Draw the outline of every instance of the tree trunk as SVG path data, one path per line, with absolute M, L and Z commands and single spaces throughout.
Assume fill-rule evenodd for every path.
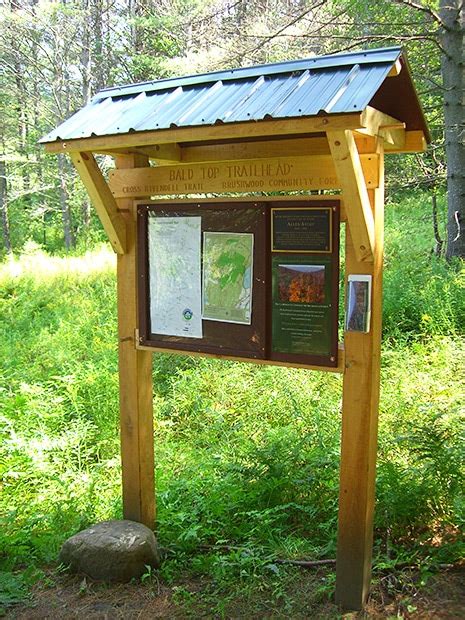
M 27 143 L 28 143 L 28 124 L 29 104 L 25 76 L 25 69 L 24 65 L 21 61 L 21 54 L 19 50 L 20 42 L 14 37 L 10 36 L 8 42 L 14 54 L 14 80 L 15 80 L 18 117 L 18 127 L 17 131 L 18 147 L 19 154 L 25 159 L 21 168 L 23 186 L 23 190 L 26 195 L 26 201 L 29 202 L 29 196 L 27 196 L 30 188 L 30 184 Z M 21 3 L 16 0 L 12 0 L 10 4 L 12 12 L 17 12 L 21 10 Z
M 90 101 L 91 89 L 91 63 L 89 22 L 90 18 L 88 14 L 89 10 L 89 0 L 83 0 L 82 5 L 82 11 L 83 15 L 82 20 L 81 43 L 80 62 L 80 68 L 82 79 L 82 103 L 84 106 Z
M 10 254 L 12 251 L 8 213 L 7 194 L 6 171 L 6 165 L 4 160 L 0 160 L 0 215 L 1 219 L 4 244 L 7 253 Z
M 60 204 L 62 215 L 62 221 L 64 236 L 66 250 L 68 251 L 74 246 L 74 238 L 72 228 L 71 214 L 68 197 L 66 178 L 66 163 L 64 154 L 58 154 L 58 165 L 60 181 Z
M 442 24 L 441 33 L 441 41 L 444 51 L 442 62 L 442 73 L 444 89 L 445 149 L 447 164 L 448 222 L 447 229 L 447 247 L 446 258 L 450 259 L 455 256 L 465 258 L 465 79 L 464 52 L 465 8 L 462 0 L 440 0 L 440 16 Z
M 81 204 L 81 211 L 83 227 L 87 230 L 90 226 L 91 216 L 91 207 L 90 202 L 86 199 L 84 199 Z
M 145 47 L 144 43 L 144 29 L 142 21 L 146 15 L 147 7 L 147 0 L 134 0 L 133 5 L 134 16 L 135 20 L 134 29 L 134 38 L 133 45 L 135 53 L 143 53 Z
M 105 75 L 104 63 L 106 66 L 106 60 L 103 54 L 103 11 L 102 0 L 93 0 L 90 5 L 91 7 L 91 19 L 93 59 L 92 70 L 92 79 L 93 87 L 95 92 L 104 87 L 104 73 Z

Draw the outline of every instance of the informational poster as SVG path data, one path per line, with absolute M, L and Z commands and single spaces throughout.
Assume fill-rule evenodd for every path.
M 203 251 L 203 304 L 202 315 L 204 319 L 250 325 L 252 310 L 253 254 L 253 245 L 254 235 L 250 233 L 216 232 L 204 232 Z
M 304 255 L 287 257 L 273 255 L 272 260 L 272 348 L 274 352 L 301 355 L 310 353 L 318 356 L 330 355 L 332 346 L 331 337 L 332 329 L 331 262 L 329 258 L 309 258 Z
M 202 338 L 201 293 L 201 217 L 191 216 L 187 217 L 148 217 L 149 276 L 151 331 L 156 334 L 194 338 Z
M 346 316 L 345 327 L 347 331 L 369 332 L 370 328 L 371 306 L 371 275 L 354 275 L 352 274 L 348 276 L 348 282 L 346 302 Z

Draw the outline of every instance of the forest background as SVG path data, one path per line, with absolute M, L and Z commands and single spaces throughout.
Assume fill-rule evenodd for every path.
M 0 0 L 0 213 L 1 219 L 0 318 L 0 614 L 35 592 L 32 604 L 63 602 L 63 581 L 54 563 L 64 538 L 97 521 L 121 516 L 116 337 L 115 260 L 82 185 L 66 156 L 46 156 L 36 141 L 88 102 L 97 91 L 107 86 L 354 49 L 402 44 L 406 47 L 415 84 L 432 133 L 432 144 L 425 154 L 387 156 L 387 192 L 382 381 L 374 557 L 374 603 L 380 614 L 409 617 L 438 605 L 443 617 L 449 607 L 457 608 L 458 590 L 448 591 L 455 570 L 463 564 L 463 413 L 465 333 L 464 207 L 464 4 L 459 0 L 338 0 L 91 0 L 44 1 Z M 170 607 L 166 615 L 269 617 L 337 617 L 338 609 L 328 603 L 335 582 L 331 565 L 309 577 L 279 560 L 334 558 L 336 541 L 341 380 L 337 375 L 161 355 L 154 355 L 154 408 L 157 469 L 157 531 L 166 556 L 160 574 L 145 574 L 144 606 L 150 591 L 155 602 L 168 587 Z M 444 600 L 422 602 L 422 594 L 436 574 L 443 577 L 438 586 Z M 91 586 L 78 582 L 74 591 L 87 618 Z M 109 617 L 121 617 L 118 599 Z
M 3 253 L 22 248 L 26 240 L 33 240 L 52 252 L 62 248 L 87 247 L 104 236 L 70 161 L 64 156 L 46 157 L 36 141 L 83 106 L 103 87 L 166 77 L 283 60 L 359 48 L 403 44 L 407 49 L 416 86 L 432 131 L 433 143 L 427 154 L 402 159 L 403 175 L 388 175 L 388 190 L 418 187 L 428 190 L 433 197 L 448 186 L 447 245 L 441 248 L 449 255 L 465 256 L 465 210 L 464 47 L 465 11 L 462 0 L 381 0 L 375 3 L 356 0 L 73 0 L 62 1 L 2 0 L 0 7 L 0 52 L 2 60 L 0 72 L 0 209 L 2 228 Z M 391 157 L 391 170 L 398 165 Z

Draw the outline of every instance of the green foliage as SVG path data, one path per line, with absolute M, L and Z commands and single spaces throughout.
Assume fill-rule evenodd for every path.
M 29 597 L 29 590 L 37 582 L 45 577 L 44 572 L 32 565 L 20 572 L 13 573 L 8 571 L 0 571 L 0 616 L 4 615 L 7 608 L 15 604 L 26 601 Z
M 405 195 L 401 202 L 386 204 L 386 249 L 384 287 L 384 308 L 383 319 L 385 336 L 399 340 L 420 335 L 427 337 L 444 334 L 464 334 L 465 322 L 465 269 L 462 261 L 449 266 L 444 260 L 433 256 L 434 245 L 431 198 L 426 194 Z M 439 195 L 440 223 L 446 220 L 444 198 Z M 442 239 L 446 235 L 442 231 Z
M 396 539 L 408 536 L 431 537 L 433 529 L 441 524 L 460 528 L 464 518 L 464 501 L 462 483 L 464 473 L 463 450 L 465 423 L 463 404 L 458 396 L 465 389 L 465 381 L 459 367 L 463 356 L 463 339 L 435 338 L 425 343 L 417 343 L 410 347 L 399 347 L 386 352 L 382 378 L 383 388 L 380 417 L 380 438 L 378 472 L 378 499 L 377 522 L 379 527 Z
M 154 401 L 158 519 L 158 538 L 167 555 L 160 574 L 164 580 L 176 583 L 181 573 L 203 578 L 210 584 L 201 604 L 190 591 L 180 589 L 177 595 L 184 605 L 208 605 L 221 615 L 221 607 L 240 592 L 245 601 L 259 591 L 270 605 L 287 606 L 285 591 L 295 574 L 274 562 L 275 558 L 334 557 L 337 515 L 341 389 L 342 380 L 338 375 L 161 354 L 154 356 Z M 54 561 L 63 539 L 93 522 L 121 516 L 114 257 L 105 246 L 78 257 L 50 257 L 30 243 L 24 256 L 0 266 L 0 464 L 0 568 L 6 576 L 0 590 L 0 607 L 24 598 L 31 583 L 24 570 Z M 387 247 L 385 289 L 385 340 L 383 354 L 375 540 L 376 564 L 380 570 L 404 563 L 419 563 L 431 570 L 440 562 L 455 562 L 464 552 L 458 532 L 464 519 L 462 446 L 464 427 L 462 397 L 465 381 L 459 367 L 465 353 L 463 309 L 463 279 L 457 266 L 448 266 L 432 256 L 428 197 L 420 196 L 387 206 Z M 313 596 L 326 598 L 333 585 L 330 577 L 327 582 L 313 583 Z M 268 608 L 256 598 L 257 613 Z
M 350 0 L 312 3 L 308 1 L 254 0 L 226 3 L 221 0 L 173 0 L 102 4 L 97 2 L 34 2 L 22 1 L 0 4 L 0 28 L 4 36 L 0 42 L 3 64 L 0 73 L 0 106 L 2 110 L 0 158 L 5 161 L 7 182 L 6 208 L 9 218 L 13 250 L 19 254 L 27 240 L 32 240 L 51 253 L 64 247 L 62 211 L 69 212 L 72 235 L 82 250 L 103 239 L 102 229 L 94 214 L 89 219 L 85 191 L 68 161 L 59 172 L 56 157 L 45 157 L 38 140 L 87 103 L 96 92 L 105 87 L 260 63 L 286 60 L 353 49 L 403 44 L 408 51 L 412 73 L 433 137 L 433 145 L 426 154 L 402 157 L 402 175 L 396 175 L 398 163 L 395 157 L 387 159 L 387 169 L 393 172 L 391 185 L 442 189 L 446 178 L 443 143 L 444 123 L 442 110 L 441 55 L 438 39 L 440 28 L 433 18 L 401 1 L 383 0 L 373 3 Z M 4 251 L 4 243 L 0 243 L 0 257 Z
M 70 533 L 109 509 L 100 502 L 113 493 L 118 481 L 116 398 L 117 381 L 115 362 L 111 355 L 114 350 L 114 314 L 113 275 L 107 271 L 112 258 L 106 250 L 76 259 L 52 259 L 37 252 L 5 267 L 4 272 L 12 271 L 18 275 L 8 276 L 2 273 L 0 306 L 3 319 L 0 327 L 2 343 L 2 378 L 0 390 L 0 472 L 3 488 L 0 510 L 0 555 L 9 567 L 38 558 L 49 560 L 55 557 L 64 532 Z M 79 264 L 80 275 L 73 274 L 73 264 Z M 87 346 L 94 350 L 91 359 L 86 356 Z M 98 320 L 102 332 L 95 332 L 94 325 Z M 107 331 L 110 341 L 101 337 Z

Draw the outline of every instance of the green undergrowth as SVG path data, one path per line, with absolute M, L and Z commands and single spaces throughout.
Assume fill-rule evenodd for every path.
M 462 262 L 447 263 L 443 258 L 436 257 L 433 252 L 435 244 L 433 234 L 431 197 L 421 194 L 414 194 L 397 203 L 388 202 L 386 208 L 385 259 L 383 307 L 383 330 L 385 339 L 415 340 L 419 337 L 428 337 L 438 335 L 464 335 L 465 327 L 465 270 Z M 444 197 L 438 196 L 439 221 L 446 221 Z M 439 234 L 445 239 L 445 230 L 441 229 Z
M 181 575 L 205 579 L 220 616 L 220 606 L 241 592 L 242 598 L 265 591 L 277 605 L 293 572 L 275 561 L 287 558 L 334 558 L 336 542 L 342 378 L 335 374 L 158 354 L 154 356 L 154 401 L 158 538 L 166 556 L 159 578 L 176 587 Z M 39 568 L 55 563 L 59 547 L 68 536 L 98 520 L 121 517 L 114 255 L 104 247 L 80 257 L 51 257 L 30 245 L 21 257 L 0 266 L 0 609 L 25 597 L 30 586 L 40 575 Z M 412 563 L 432 570 L 440 564 L 457 562 L 464 552 L 459 533 L 463 520 L 463 448 L 464 271 L 432 256 L 429 207 L 409 199 L 387 208 L 385 311 L 375 525 L 375 570 L 381 571 Z M 330 573 L 314 587 L 314 598 L 330 596 L 335 581 Z M 180 604 L 188 606 L 191 594 L 178 586 Z

